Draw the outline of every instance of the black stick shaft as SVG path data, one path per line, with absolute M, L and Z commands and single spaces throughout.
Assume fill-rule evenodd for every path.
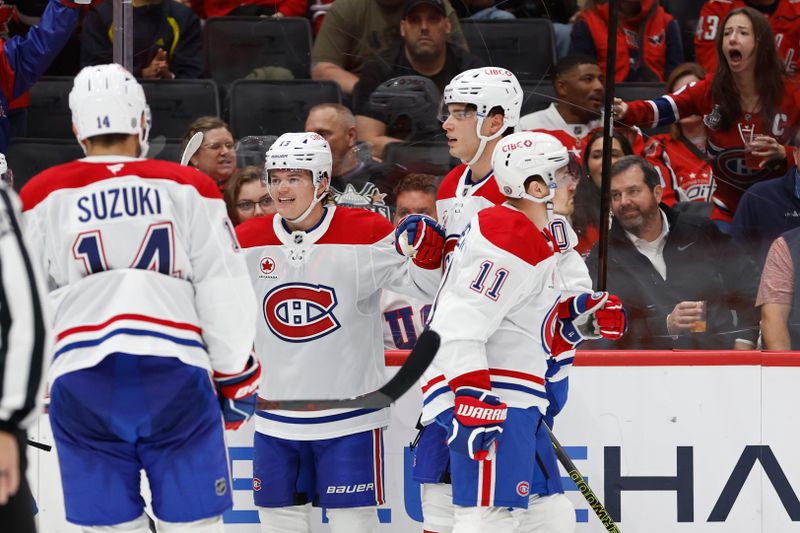
M 608 36 L 605 81 L 606 79 L 604 110 L 603 137 L 602 166 L 601 199 L 599 228 L 597 290 L 606 290 L 608 241 L 608 215 L 610 207 L 610 178 L 612 143 L 613 127 L 613 105 L 615 93 L 615 83 L 618 0 L 609 0 Z
M 607 531 L 611 533 L 621 533 L 614 521 L 590 487 L 551 430 L 544 422 L 541 423 L 547 431 L 555 450 L 556 456 L 567 471 L 570 477 L 575 483 L 579 490 L 599 519 Z

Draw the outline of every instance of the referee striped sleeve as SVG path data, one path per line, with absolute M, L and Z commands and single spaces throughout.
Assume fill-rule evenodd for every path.
M 37 406 L 42 396 L 46 371 L 49 361 L 50 339 L 49 325 L 44 306 L 44 285 L 41 283 L 24 238 L 20 221 L 19 202 L 15 194 L 4 186 L 0 186 L 0 429 L 14 430 L 28 426 L 38 413 Z

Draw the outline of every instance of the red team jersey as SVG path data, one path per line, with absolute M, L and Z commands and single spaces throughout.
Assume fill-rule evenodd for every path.
M 703 5 L 697 25 L 694 42 L 697 61 L 711 74 L 716 70 L 717 60 L 717 55 L 715 47 L 715 38 L 723 31 L 722 24 L 729 11 L 748 5 L 742 0 L 710 0 Z M 800 0 L 778 0 L 776 9 L 768 18 L 774 34 L 777 49 L 786 67 L 786 72 L 790 77 L 794 77 L 797 69 L 798 51 L 800 47 Z
M 708 131 L 707 148 L 717 187 L 712 198 L 714 204 L 713 219 L 731 222 L 740 198 L 749 186 L 759 181 L 782 176 L 786 171 L 787 165 L 781 165 L 777 168 L 765 168 L 758 170 L 750 170 L 745 165 L 744 141 L 739 127 L 754 127 L 754 135 L 768 135 L 774 137 L 784 146 L 792 141 L 800 123 L 800 94 L 788 79 L 784 84 L 784 95 L 771 124 L 765 124 L 758 116 L 742 112 L 733 126 L 724 130 L 713 128 L 715 114 L 713 110 L 716 103 L 711 93 L 711 77 L 693 83 L 674 93 L 652 100 L 631 101 L 624 122 L 648 128 L 653 128 L 674 123 L 686 116 L 695 115 L 704 116 Z M 793 150 L 787 147 L 787 164 L 794 165 Z
M 711 165 L 706 155 L 700 152 L 698 148 L 689 145 L 689 141 L 684 139 L 674 139 L 668 134 L 658 134 L 651 137 L 645 149 L 645 157 L 661 174 L 663 180 L 671 183 L 673 188 L 678 189 L 685 195 L 684 199 L 701 202 L 710 202 L 715 187 Z

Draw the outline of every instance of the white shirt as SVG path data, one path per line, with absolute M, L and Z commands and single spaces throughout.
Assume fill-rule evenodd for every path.
M 580 140 L 587 135 L 594 129 L 601 126 L 601 121 L 597 120 L 584 124 L 568 124 L 560 114 L 555 103 L 551 103 L 550 106 L 544 109 L 524 116 L 520 119 L 519 126 L 519 130 L 532 130 L 536 129 L 555 130 L 560 130 L 565 131 Z
M 651 242 L 641 238 L 625 230 L 626 235 L 640 253 L 649 259 L 653 266 L 665 281 L 667 276 L 666 265 L 663 255 L 663 252 L 669 230 L 669 224 L 666 216 L 663 210 L 659 209 L 662 219 L 662 230 L 658 237 Z

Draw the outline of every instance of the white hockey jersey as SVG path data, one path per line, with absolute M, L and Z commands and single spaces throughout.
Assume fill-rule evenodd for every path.
M 228 373 L 241 372 L 249 356 L 254 335 L 254 296 L 225 206 L 212 180 L 197 170 L 168 162 L 117 156 L 93 156 L 48 169 L 30 180 L 21 191 L 27 232 L 36 258 L 53 289 L 55 346 L 50 376 L 51 382 L 63 374 L 96 365 L 109 354 L 119 352 L 138 355 L 175 357 L 187 364 Z
M 544 412 L 546 408 L 545 377 L 552 339 L 557 323 L 557 307 L 560 297 L 557 275 L 557 259 L 544 235 L 525 215 L 507 204 L 482 210 L 474 217 L 454 253 L 432 311 L 431 328 L 441 336 L 441 346 L 434 361 L 443 370 L 446 383 L 472 372 L 488 370 L 493 391 L 511 407 L 525 408 L 536 405 Z
M 421 299 L 432 299 L 440 281 L 441 271 L 417 268 L 413 262 L 397 253 L 394 246 L 394 228 L 385 218 L 367 210 L 341 207 L 328 207 L 318 225 L 307 232 L 289 231 L 279 215 L 250 220 L 236 229 L 244 250 L 248 269 L 259 300 L 259 316 L 256 331 L 256 351 L 263 365 L 261 395 L 271 399 L 344 398 L 363 394 L 379 388 L 386 382 L 380 301 L 381 289 L 388 289 Z M 356 433 L 388 425 L 389 410 L 340 409 L 308 412 L 262 411 L 257 413 L 256 431 L 276 437 L 295 440 L 316 440 Z

